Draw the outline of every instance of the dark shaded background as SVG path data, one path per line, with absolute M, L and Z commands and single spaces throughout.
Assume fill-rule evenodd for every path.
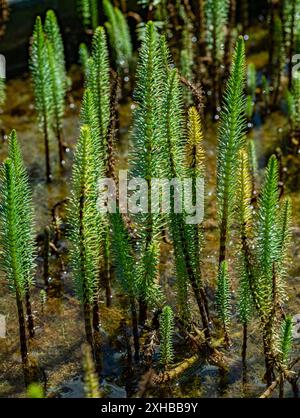
M 0 41 L 0 53 L 5 55 L 7 63 L 7 78 L 20 74 L 28 69 L 28 51 L 29 39 L 32 33 L 35 18 L 38 14 L 44 16 L 47 9 L 52 8 L 57 14 L 61 27 L 65 45 L 66 59 L 68 65 L 78 61 L 78 46 L 80 42 L 86 40 L 86 37 L 77 11 L 76 0 L 9 0 L 10 16 L 4 37 Z M 266 15 L 267 4 L 267 0 L 253 0 L 249 2 L 250 22 L 255 23 L 260 13 Z M 128 10 L 138 11 L 139 7 L 136 0 L 127 0 Z M 99 0 L 100 17 L 103 22 L 103 16 L 101 8 L 101 0 Z M 133 25 L 134 21 L 130 20 L 132 24 L 132 31 L 134 35 Z M 144 16 L 146 12 L 141 11 Z M 193 1 L 197 4 L 197 0 Z

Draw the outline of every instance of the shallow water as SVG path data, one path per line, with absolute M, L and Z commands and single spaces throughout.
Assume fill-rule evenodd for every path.
M 6 106 L 0 118 L 4 134 L 0 149 L 1 162 L 6 156 L 6 136 L 13 127 L 17 130 L 25 161 L 29 172 L 36 217 L 36 229 L 39 248 L 38 267 L 33 302 L 37 331 L 31 350 L 39 365 L 42 377 L 47 383 L 48 396 L 73 397 L 83 397 L 80 345 L 84 342 L 83 322 L 79 302 L 75 299 L 67 258 L 67 243 L 63 237 L 56 242 L 56 248 L 51 250 L 50 263 L 50 274 L 54 297 L 43 308 L 39 295 L 43 285 L 43 232 L 45 227 L 51 223 L 51 209 L 58 202 L 68 197 L 73 152 L 79 130 L 78 118 L 82 91 L 81 77 L 77 66 L 70 70 L 74 88 L 69 95 L 63 131 L 68 152 L 63 173 L 58 169 L 56 142 L 52 137 L 51 148 L 54 181 L 48 186 L 44 180 L 44 151 L 42 137 L 37 127 L 31 87 L 27 77 L 10 81 L 8 85 L 8 97 Z M 247 370 L 244 374 L 240 355 L 242 330 L 234 311 L 231 329 L 232 345 L 229 351 L 223 350 L 230 366 L 228 374 L 220 375 L 219 369 L 201 361 L 178 379 L 165 387 L 151 387 L 147 393 L 149 396 L 208 397 L 248 397 L 257 396 L 264 391 L 265 385 L 262 380 L 264 372 L 264 361 L 258 321 L 253 320 L 249 327 Z M 293 201 L 293 244 L 291 248 L 291 262 L 288 272 L 288 310 L 292 315 L 300 314 L 300 234 L 299 157 L 295 156 L 292 161 L 284 138 L 288 119 L 280 112 L 270 115 L 264 120 L 258 115 L 256 124 L 249 134 L 256 142 L 260 169 L 264 168 L 269 154 L 281 147 L 288 191 Z M 107 397 L 133 396 L 137 393 L 140 380 L 145 370 L 139 365 L 129 364 L 126 358 L 126 340 L 119 326 L 123 319 L 128 322 L 127 308 L 120 291 L 115 288 L 113 296 L 113 308 L 101 307 L 103 350 L 103 372 L 102 387 Z M 218 253 L 218 233 L 216 219 L 215 186 L 216 128 L 207 118 L 205 125 L 206 171 L 206 186 L 205 241 L 202 270 L 207 293 L 213 301 Z M 7 292 L 5 278 L 0 276 L 0 313 L 6 316 L 7 334 L 5 339 L 0 339 L 0 396 L 24 396 L 24 390 L 18 350 L 18 338 L 14 296 Z M 129 142 L 129 129 L 131 118 L 130 103 L 120 105 L 120 122 L 117 146 L 119 151 L 118 168 L 126 167 Z M 171 246 L 163 243 L 161 263 L 161 280 L 171 302 L 175 303 L 171 286 L 174 281 Z M 186 353 L 186 345 L 179 333 L 176 337 L 176 361 L 184 360 Z M 56 211 L 62 220 L 62 231 L 64 230 L 65 208 L 64 202 Z M 294 352 L 300 349 L 300 335 L 295 334 Z M 237 278 L 232 271 L 234 302 Z M 221 345 L 220 335 L 215 335 L 215 346 Z M 292 396 L 287 384 L 285 396 Z M 231 256 L 234 256 L 234 238 L 231 247 Z M 153 358 L 157 360 L 157 346 Z

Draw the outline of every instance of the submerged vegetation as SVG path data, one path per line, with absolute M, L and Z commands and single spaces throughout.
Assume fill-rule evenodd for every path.
M 13 295 L 12 315 L 6 318 L 18 332 L 21 358 L 25 385 L 9 393 L 34 397 L 60 396 L 60 387 L 73 377 L 80 375 L 82 396 L 92 398 L 109 397 L 116 386 L 124 396 L 277 396 L 297 396 L 299 373 L 299 338 L 297 328 L 299 285 L 293 280 L 299 271 L 299 225 L 300 107 L 300 75 L 293 67 L 300 42 L 300 27 L 297 20 L 300 4 L 297 0 L 271 3 L 259 16 L 269 30 L 267 35 L 247 2 L 208 0 L 198 1 L 138 1 L 132 11 L 128 2 L 107 0 L 77 0 L 78 15 L 82 22 L 82 39 L 78 40 L 78 63 L 66 71 L 64 25 L 52 10 L 36 18 L 29 49 L 29 65 L 32 91 L 37 123 L 31 122 L 29 136 L 24 140 L 26 129 L 17 124 L 19 141 L 7 118 L 6 89 L 11 93 L 13 82 L 0 78 L 0 126 L 3 138 L 0 195 L 0 227 L 1 284 L 9 285 L 0 295 L 6 301 Z M 58 367 L 63 371 L 56 381 L 47 380 L 49 334 L 53 329 L 59 354 Z M 66 346 L 73 367 L 63 365 L 65 354 Z M 9 336 L 11 347 L 18 338 L 14 329 Z M 266 39 L 270 42 L 269 55 L 261 48 Z M 211 389 L 209 380 L 217 382 L 218 389 Z M 38 158 L 37 167 L 32 165 L 32 154 Z M 11 382 L 16 378 L 6 366 Z

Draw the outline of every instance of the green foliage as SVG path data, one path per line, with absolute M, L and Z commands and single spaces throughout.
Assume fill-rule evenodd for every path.
M 269 57 L 271 58 L 270 62 L 271 76 L 271 80 L 273 87 L 273 103 L 275 104 L 278 99 L 279 91 L 281 84 L 281 79 L 285 72 L 286 60 L 286 56 L 284 42 L 284 36 L 283 25 L 279 16 L 275 16 L 274 20 L 273 33 L 273 40 L 274 44 L 273 49 L 273 54 Z M 290 55 L 290 49 L 289 51 L 289 57 Z
M 296 131 L 300 129 L 300 73 L 296 72 L 293 76 L 292 83 L 292 88 L 291 92 L 287 91 L 286 94 L 286 98 L 288 113 L 291 122 L 291 126 L 292 130 Z
M 183 23 L 181 30 L 181 41 L 180 56 L 179 67 L 181 75 L 190 81 L 194 79 L 193 69 L 195 60 L 195 55 L 193 41 L 194 32 L 193 34 L 194 27 L 193 23 L 191 19 L 188 15 L 185 9 L 184 5 L 181 1 L 177 1 L 177 6 L 179 15 Z M 184 91 L 184 100 L 185 104 L 192 105 L 192 96 L 190 91 L 185 88 Z
M 252 184 L 249 165 L 248 156 L 245 150 L 240 152 L 240 162 L 238 174 L 239 183 L 238 186 L 238 206 L 240 237 L 241 242 L 240 245 L 238 257 L 239 261 L 239 281 L 238 304 L 238 309 L 240 318 L 243 324 L 247 324 L 250 318 L 252 311 L 252 301 L 250 279 L 247 261 L 247 254 L 245 250 L 245 240 L 249 240 L 251 237 L 253 219 L 251 206 L 252 190 Z
M 112 251 L 113 253 L 116 271 L 116 275 L 120 283 L 125 294 L 127 294 L 131 297 L 137 296 L 138 284 L 136 278 L 137 278 L 135 270 L 135 261 L 133 255 L 132 246 L 129 239 L 128 232 L 124 224 L 124 221 L 121 214 L 117 213 L 110 215 L 110 219 L 113 239 L 112 240 Z
M 193 178 L 200 177 L 204 177 L 204 160 L 205 156 L 203 146 L 203 133 L 200 115 L 193 105 L 188 112 L 188 134 L 186 148 L 186 156 L 188 169 L 189 173 Z
M 247 87 L 248 93 L 254 100 L 256 93 L 256 69 L 255 64 L 251 63 L 247 66 Z
M 250 121 L 253 115 L 254 109 L 254 103 L 251 95 L 248 95 L 246 98 L 246 116 Z
M 1 170 L 1 194 L 2 198 L 0 215 L 1 219 L 1 265 L 7 276 L 10 287 L 24 295 L 26 291 L 33 282 L 35 267 L 34 263 L 35 257 L 35 241 L 33 221 L 33 213 L 30 188 L 29 190 L 28 177 L 23 162 L 15 131 L 13 131 L 9 138 L 9 149 L 8 153 L 9 157 L 5 162 Z
M 163 126 L 165 131 L 161 137 L 162 142 L 161 154 L 165 153 L 161 160 L 164 161 L 165 165 L 163 169 L 163 174 L 170 179 L 177 177 L 182 178 L 184 174 L 184 142 L 183 142 L 185 134 L 183 127 L 183 111 L 182 92 L 180 84 L 180 80 L 176 69 L 168 70 L 166 82 L 163 87 L 163 99 L 162 108 L 165 110 L 162 116 Z
M 204 180 L 204 167 L 205 154 L 203 146 L 203 136 L 201 118 L 195 107 L 190 107 L 188 114 L 188 126 L 185 157 L 187 165 L 186 175 L 188 175 L 193 181 L 193 187 L 192 192 L 193 198 L 193 202 L 196 202 L 196 181 L 200 179 Z M 184 228 L 187 246 L 187 252 L 189 256 L 195 282 L 192 287 L 199 289 L 202 285 L 201 270 L 200 271 L 201 259 L 201 248 L 203 241 L 203 229 L 201 225 L 193 225 L 185 224 Z
M 41 18 L 37 16 L 33 34 L 33 39 L 30 54 L 30 68 L 34 86 L 35 100 L 35 105 L 38 116 L 39 124 L 45 135 L 48 133 L 52 123 L 53 109 L 53 98 L 50 80 L 51 78 L 51 72 L 49 63 L 45 37 L 42 25 Z
M 230 302 L 231 298 L 230 293 L 230 284 L 228 272 L 228 266 L 226 261 L 223 261 L 220 266 L 217 283 L 216 302 L 217 311 L 218 317 L 222 324 L 225 331 L 227 332 L 230 321 L 231 309 Z
M 153 22 L 148 22 L 140 52 L 140 57 L 137 70 L 137 81 L 134 95 L 137 105 L 134 112 L 132 162 L 132 176 L 146 179 L 149 190 L 151 186 L 151 178 L 172 177 L 174 173 L 180 173 L 181 168 L 180 155 L 182 148 L 181 126 L 182 122 L 182 112 L 178 77 L 176 73 L 168 70 L 169 55 L 166 46 L 158 35 Z M 143 297 L 153 298 L 157 292 L 157 282 L 159 259 L 159 244 L 158 239 L 164 219 L 160 214 L 149 213 L 135 216 L 138 227 L 140 240 L 139 247 L 140 256 L 138 270 L 140 281 L 140 287 Z M 159 294 L 155 299 L 161 301 Z M 167 151 L 171 149 L 172 155 Z
M 282 303 L 286 298 L 286 287 L 284 278 L 286 274 L 286 268 L 288 264 L 289 256 L 289 252 L 291 241 L 291 233 L 292 209 L 291 200 L 288 198 L 284 198 L 280 206 L 279 211 L 279 216 L 277 224 L 278 232 L 278 248 L 279 252 L 278 256 L 278 260 L 276 264 L 277 272 L 277 292 L 279 303 Z
M 298 16 L 300 12 L 300 0 L 284 0 L 282 9 L 283 11 L 283 16 L 284 30 L 285 34 L 284 37 L 287 51 L 291 46 L 291 42 L 295 43 L 297 37 L 299 33 L 300 28 Z M 295 8 L 295 13 L 293 13 L 293 8 Z M 292 40 L 292 34 L 295 35 Z M 296 44 L 293 45 L 296 46 Z
M 84 374 L 84 390 L 86 398 L 101 398 L 101 393 L 99 385 L 99 378 L 96 372 L 90 345 L 84 344 L 82 347 L 82 362 Z
M 229 2 L 228 0 L 205 0 L 205 16 L 206 42 L 208 51 L 210 51 L 214 59 L 221 63 L 224 54 L 225 34 L 225 28 L 228 22 Z
M 97 163 L 94 168 L 95 174 L 98 178 L 104 177 L 105 173 L 105 169 L 104 150 L 103 144 L 101 140 L 99 125 L 99 114 L 98 114 L 94 98 L 96 94 L 92 94 L 91 90 L 88 87 L 84 92 L 82 103 L 81 114 L 81 121 L 82 125 L 88 125 L 90 130 L 93 138 L 93 143 L 94 149 L 97 154 Z
M 283 202 L 282 202 L 280 207 L 278 223 L 279 243 L 279 258 L 282 265 L 287 261 L 288 254 L 288 250 L 291 240 L 291 222 L 292 214 L 291 216 L 292 209 L 291 200 L 288 198 L 284 198 Z
M 162 366 L 166 369 L 172 364 L 174 358 L 173 345 L 172 339 L 174 332 L 174 317 L 172 309 L 170 306 L 165 306 L 162 311 L 160 318 L 160 334 L 161 338 L 160 343 L 160 361 Z
M 242 233 L 244 237 L 249 237 L 252 226 L 252 211 L 251 207 L 252 191 L 252 186 L 248 156 L 246 150 L 241 150 L 239 156 L 238 179 L 238 197 L 237 199 L 238 203 L 239 222 L 242 229 Z
M 105 161 L 107 162 L 108 157 L 107 144 L 107 136 L 110 119 L 110 89 L 109 66 L 109 62 L 107 44 L 105 31 L 103 27 L 98 27 L 95 32 L 92 44 L 92 54 L 88 64 L 89 68 L 89 73 L 87 85 L 93 95 L 94 104 L 97 111 L 98 125 L 100 140 L 99 156 Z
M 62 122 L 65 110 L 65 90 L 64 86 L 65 78 L 61 78 L 60 70 L 57 64 L 57 60 L 56 51 L 54 50 L 52 42 L 46 40 L 46 45 L 48 56 L 48 62 L 50 70 L 50 80 L 51 92 L 52 97 L 51 101 L 53 105 L 53 109 L 54 123 L 57 137 L 59 137 L 62 126 Z
M 247 91 L 246 110 L 246 114 L 248 119 L 251 120 L 254 110 L 256 94 L 256 69 L 255 64 L 251 63 L 247 66 Z
M 105 24 L 107 30 L 109 35 L 110 43 L 114 52 L 117 67 L 124 68 L 128 68 L 132 57 L 132 44 L 131 40 L 129 27 L 126 18 L 121 11 L 117 7 L 113 7 L 110 0 L 103 0 L 103 6 L 105 14 L 109 20 Z
M 101 239 L 101 219 L 100 214 L 97 208 L 97 175 L 98 171 L 97 167 L 99 160 L 99 154 L 96 147 L 97 141 L 94 137 L 93 133 L 89 126 L 85 125 L 81 129 L 81 131 L 75 154 L 72 175 L 72 189 L 69 208 L 70 237 L 71 245 L 70 253 L 74 280 L 78 297 L 85 303 L 92 303 L 95 297 L 95 293 L 97 289 L 99 274 Z
M 40 384 L 36 383 L 31 383 L 27 388 L 27 398 L 32 398 L 30 399 L 37 398 L 44 398 L 45 396 L 44 391 Z
M 87 46 L 85 43 L 81 43 L 79 47 L 79 57 L 81 66 L 82 66 L 85 79 L 85 81 L 87 81 L 89 76 L 89 62 L 90 54 Z
M 52 45 L 53 50 L 55 54 L 57 71 L 57 76 L 60 80 L 61 88 L 65 95 L 65 93 L 69 86 L 69 80 L 66 73 L 66 67 L 65 60 L 64 47 L 62 38 L 56 16 L 53 10 L 48 10 L 47 12 L 44 26 L 44 30 L 47 38 Z
M 258 163 L 257 159 L 256 148 L 255 143 L 253 139 L 248 139 L 247 142 L 247 151 L 249 163 L 249 166 L 252 178 L 252 183 L 256 183 L 255 182 L 258 176 Z
M 160 169 L 160 157 L 157 152 L 160 148 L 162 119 L 162 70 L 159 39 L 156 31 L 153 22 L 149 22 L 146 27 L 145 38 L 140 51 L 140 57 L 137 70 L 137 78 L 134 96 L 137 106 L 134 112 L 133 137 L 134 146 L 132 151 L 133 165 L 133 176 L 148 179 L 159 177 Z
M 44 307 L 45 303 L 46 305 L 47 299 L 47 292 L 43 289 L 41 289 L 39 295 L 40 301 L 43 307 Z
M 281 334 L 280 349 L 282 361 L 285 366 L 289 365 L 288 364 L 288 363 L 293 341 L 292 336 L 293 320 L 291 316 L 287 316 L 284 320 L 282 324 L 281 330 Z
M 284 278 L 291 232 L 290 230 L 291 220 L 291 204 L 289 199 L 284 199 L 281 205 L 279 205 L 278 176 L 278 163 L 275 156 L 271 156 L 266 171 L 265 178 L 261 193 L 258 202 L 258 210 L 255 228 L 256 232 L 256 238 L 255 242 L 256 250 L 255 258 L 256 262 L 255 283 L 254 294 L 262 321 L 266 321 L 272 314 L 274 309 L 274 304 L 280 306 L 284 301 L 286 296 Z
M 256 238 L 257 258 L 259 269 L 256 286 L 257 295 L 263 315 L 270 316 L 273 306 L 273 278 L 274 264 L 277 260 L 279 251 L 278 232 L 278 210 L 279 204 L 278 181 L 278 163 L 276 157 L 272 156 L 269 161 L 266 171 L 265 178 L 261 193 L 258 202 L 258 209 L 256 225 Z
M 176 69 L 170 70 L 166 64 L 167 58 L 169 54 L 165 51 L 162 55 L 167 73 L 163 90 L 163 126 L 164 132 L 161 137 L 162 141 L 161 149 L 162 154 L 165 153 L 163 160 L 164 161 L 163 172 L 164 176 L 170 180 L 175 178 L 182 179 L 186 171 L 184 156 L 184 141 L 185 134 L 183 126 L 183 115 L 182 94 L 179 77 Z M 177 293 L 179 310 L 181 318 L 187 322 L 190 318 L 188 299 L 188 275 L 186 263 L 187 241 L 186 243 L 184 215 L 175 213 L 174 199 L 176 195 L 173 189 L 170 194 L 171 204 L 171 212 L 168 218 L 169 226 L 173 243 L 175 256 Z M 182 205 L 182 201 L 178 203 Z
M 78 0 L 78 9 L 82 18 L 83 24 L 85 28 L 90 28 L 90 27 L 94 30 L 97 28 L 99 19 L 98 12 L 98 0 Z
M 231 220 L 236 199 L 237 181 L 238 157 L 239 152 L 243 145 L 244 140 L 245 122 L 245 100 L 243 91 L 245 82 L 245 48 L 243 38 L 240 36 L 236 46 L 230 76 L 226 86 L 220 118 L 220 122 L 218 138 L 217 184 L 218 215 L 220 224 L 227 231 L 230 225 Z

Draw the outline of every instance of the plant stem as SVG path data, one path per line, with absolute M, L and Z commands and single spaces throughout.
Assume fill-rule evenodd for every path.
M 16 288 L 16 299 L 18 315 L 19 323 L 19 329 L 20 345 L 22 362 L 24 367 L 27 368 L 28 364 L 28 352 L 26 338 L 26 328 L 25 319 L 22 300 L 21 294 L 17 286 Z
M 243 326 L 243 337 L 242 354 L 242 359 L 243 365 L 245 368 L 246 364 L 247 346 L 247 340 L 248 336 L 247 323 L 244 323 Z
M 45 287 L 46 292 L 48 293 L 49 289 L 49 254 L 50 234 L 50 230 L 48 226 L 47 226 L 44 231 L 44 261 L 43 265 L 44 265 L 43 275 Z
M 139 359 L 139 352 L 140 348 L 139 343 L 138 321 L 136 308 L 134 299 L 132 296 L 130 299 L 130 305 L 132 320 L 132 329 L 134 342 L 135 356 L 134 354 L 135 361 L 138 361 Z
M 96 369 L 98 374 L 100 374 L 102 369 L 102 361 L 101 348 L 101 344 L 100 325 L 99 327 L 100 320 L 99 307 L 98 302 L 99 301 L 95 300 L 93 306 L 93 327 L 94 349 L 94 354 L 96 365 Z
M 44 131 L 44 136 L 45 154 L 46 172 L 46 177 L 47 183 L 50 183 L 51 181 L 51 175 L 50 160 L 49 145 L 48 130 L 47 117 L 48 116 L 44 115 L 44 125 L 43 129 Z
M 106 306 L 109 307 L 111 306 L 112 293 L 111 288 L 111 283 L 110 264 L 109 253 L 109 249 L 108 247 L 110 243 L 110 239 L 109 232 L 106 233 L 106 238 L 107 242 L 105 243 L 104 254 L 104 282 L 106 298 Z
M 220 229 L 220 240 L 219 259 L 219 267 L 224 260 L 225 262 L 226 256 L 226 251 L 227 231 L 227 216 L 225 212 L 225 207 L 224 209 L 224 213 Z
M 34 324 L 32 312 L 30 296 L 30 291 L 28 283 L 26 286 L 25 295 L 26 310 L 27 318 L 27 323 L 28 327 L 29 335 L 30 338 L 34 338 L 35 334 L 34 328 Z
M 274 363 L 272 354 L 271 350 L 271 346 L 272 334 L 270 320 L 264 325 L 263 334 L 263 342 L 265 361 L 265 365 L 266 369 L 265 378 L 267 385 L 270 386 L 275 377 L 274 376 Z
M 64 154 L 64 149 L 62 139 L 61 129 L 59 125 L 59 123 L 57 120 L 56 127 L 56 135 L 58 143 L 59 159 L 60 168 L 63 168 Z
M 147 318 L 147 302 L 143 299 L 145 298 L 139 298 L 139 323 L 142 327 L 145 323 Z
M 288 84 L 290 90 L 292 86 L 292 61 L 294 50 L 295 38 L 295 26 L 296 4 L 296 0 L 292 0 L 291 20 L 290 37 L 290 41 L 289 58 L 288 77 Z

